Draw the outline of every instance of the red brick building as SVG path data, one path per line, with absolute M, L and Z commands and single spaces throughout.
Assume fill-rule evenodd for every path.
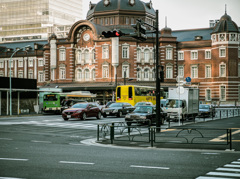
M 42 49 L 38 49 L 38 53 L 41 52 L 43 56 L 35 56 L 32 53 L 31 58 L 37 58 L 33 65 L 34 77 L 38 79 L 38 87 L 53 87 L 57 86 L 65 91 L 80 90 L 87 90 L 97 94 L 98 100 L 104 102 L 112 99 L 112 95 L 115 90 L 116 84 L 124 84 L 122 83 L 150 86 L 155 86 L 155 35 L 150 33 L 147 40 L 142 42 L 129 36 L 125 36 L 110 38 L 103 38 L 102 32 L 117 29 L 126 34 L 135 33 L 131 25 L 135 23 L 138 18 L 153 26 L 155 22 L 155 10 L 153 9 L 151 1 L 147 3 L 137 0 L 103 0 L 95 4 L 90 4 L 87 16 L 87 20 L 81 20 L 73 24 L 69 32 L 68 38 L 58 38 L 53 34 L 46 43 Z M 167 91 L 168 86 L 176 86 L 176 79 L 178 75 L 184 77 L 191 77 L 192 80 L 190 85 L 200 89 L 200 100 L 205 103 L 222 102 L 236 102 L 240 100 L 239 91 L 240 61 L 240 34 L 239 29 L 229 15 L 224 14 L 214 28 L 184 30 L 178 31 L 172 31 L 169 27 L 161 28 L 159 42 L 159 54 L 160 63 L 164 68 L 165 82 L 160 85 Z M 3 70 L 3 76 L 8 74 L 6 66 L 7 60 L 2 60 L 3 68 L 1 68 L 1 57 L 0 60 L 0 75 Z M 38 65 L 40 57 L 45 63 L 41 66 Z M 5 53 L 5 58 L 9 57 L 9 54 L 3 50 L 1 53 Z M 10 44 L 2 44 L 7 48 Z M 16 71 L 16 78 L 18 74 Z

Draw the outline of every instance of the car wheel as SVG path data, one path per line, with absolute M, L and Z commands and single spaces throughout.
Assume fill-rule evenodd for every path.
M 86 113 L 83 113 L 82 118 L 82 120 L 86 120 L 87 116 L 86 117 Z
M 64 118 L 64 121 L 68 121 L 68 118 Z
M 120 112 L 117 114 L 117 117 L 122 117 L 122 111 L 118 111 Z
M 97 117 L 97 119 L 101 119 L 101 112 L 98 112 Z

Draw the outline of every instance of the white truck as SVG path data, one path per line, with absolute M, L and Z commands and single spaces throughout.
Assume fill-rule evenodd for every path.
M 198 115 L 199 109 L 199 89 L 195 88 L 177 87 L 169 87 L 169 96 L 165 104 L 161 106 L 163 110 L 163 111 L 167 113 L 167 118 L 165 119 L 169 120 L 178 121 L 180 118 L 180 120 L 193 119 Z

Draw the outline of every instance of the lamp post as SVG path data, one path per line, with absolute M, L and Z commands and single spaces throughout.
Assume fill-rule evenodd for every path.
M 21 48 L 16 49 L 11 56 L 9 62 L 9 67 L 10 71 L 9 76 L 9 88 L 10 100 L 10 104 L 9 111 L 11 116 L 12 114 L 12 92 L 11 77 L 11 64 L 12 58 L 14 55 L 15 54 L 20 50 L 25 49 L 23 48 L 28 48 L 31 46 L 29 45 L 26 46 Z

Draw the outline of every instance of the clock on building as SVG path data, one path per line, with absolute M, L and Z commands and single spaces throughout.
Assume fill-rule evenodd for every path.
M 107 6 L 109 5 L 110 1 L 111 0 L 104 0 L 104 5 Z
M 135 0 L 129 0 L 129 4 L 133 6 L 135 4 Z
M 83 37 L 84 42 L 85 41 L 88 41 L 90 39 L 90 35 L 87 33 L 85 33 Z

